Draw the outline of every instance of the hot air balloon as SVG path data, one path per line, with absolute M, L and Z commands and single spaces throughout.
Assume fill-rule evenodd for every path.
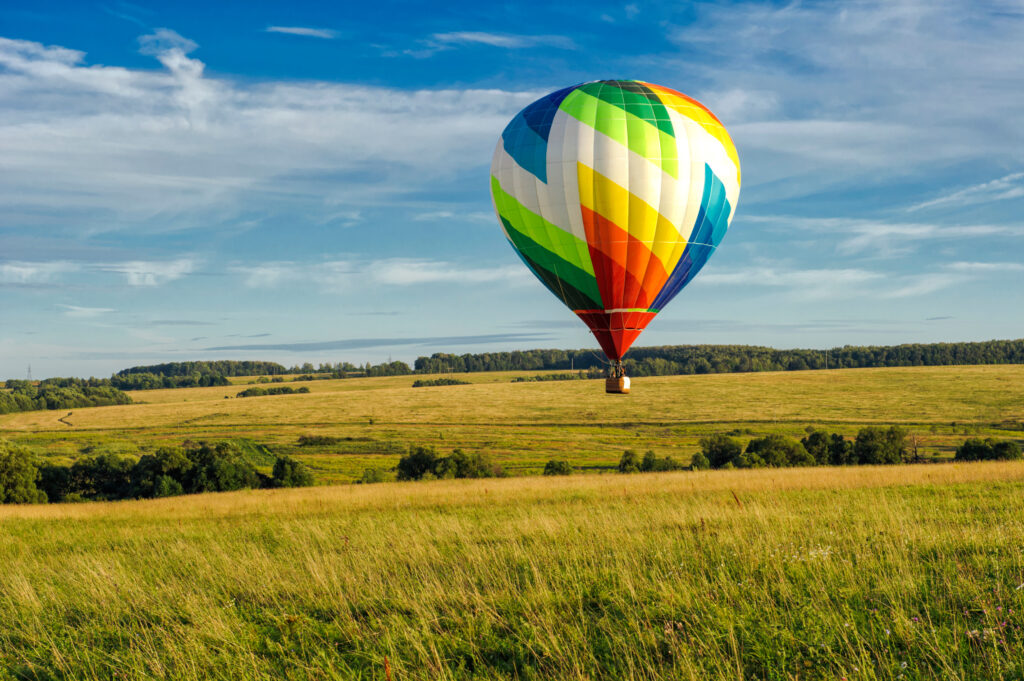
M 522 260 L 546 287 L 589 327 L 612 365 L 606 385 L 609 392 L 629 392 L 629 383 L 622 367 L 622 358 L 645 327 L 699 272 L 724 236 L 735 209 L 740 187 L 740 167 L 736 150 L 723 124 L 699 101 L 671 89 L 642 81 L 602 80 L 572 86 L 544 96 L 519 112 L 503 131 L 494 154 L 491 169 L 491 188 L 495 211 L 508 240 Z

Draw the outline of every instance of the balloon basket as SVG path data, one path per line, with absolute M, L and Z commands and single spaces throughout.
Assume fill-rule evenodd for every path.
M 611 394 L 630 394 L 630 379 L 626 376 L 620 376 L 618 377 L 606 377 L 606 393 Z

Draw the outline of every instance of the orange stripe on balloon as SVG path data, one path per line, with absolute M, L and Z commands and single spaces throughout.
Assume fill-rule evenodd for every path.
M 625 229 L 585 206 L 581 205 L 581 212 L 595 273 L 606 309 L 631 308 L 648 308 L 667 281 L 669 275 L 658 258 L 653 257 L 649 246 L 629 234 Z
M 662 104 L 695 121 L 722 144 L 727 154 L 734 164 L 737 172 L 737 181 L 740 181 L 740 166 L 737 151 L 725 127 L 713 113 L 698 101 L 684 94 L 666 87 L 648 83 L 642 83 L 660 96 Z

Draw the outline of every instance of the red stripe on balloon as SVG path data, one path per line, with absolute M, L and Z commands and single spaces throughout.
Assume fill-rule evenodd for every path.
M 646 244 L 632 236 L 623 228 L 585 206 L 581 205 L 582 216 L 596 279 L 606 309 L 623 308 L 642 308 L 649 307 L 668 279 L 668 273 Z

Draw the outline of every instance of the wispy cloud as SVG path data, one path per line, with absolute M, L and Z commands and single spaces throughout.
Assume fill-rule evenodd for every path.
M 0 226 L 26 221 L 47 226 L 56 237 L 131 230 L 135 234 L 192 228 L 199 224 L 224 224 L 256 210 L 265 219 L 293 219 L 299 205 L 316 220 L 335 213 L 347 220 L 361 209 L 453 179 L 469 169 L 486 167 L 497 131 L 538 93 L 485 90 L 411 90 L 322 82 L 269 81 L 252 83 L 208 76 L 203 62 L 193 57 L 195 42 L 165 28 L 141 38 L 140 50 L 158 59 L 163 69 L 137 69 L 85 64 L 83 52 L 22 40 L 0 39 L 0 146 L 4 151 L 3 180 L 0 184 Z
M 927 201 L 913 205 L 907 208 L 908 212 L 941 206 L 960 206 L 1019 198 L 1024 197 L 1024 172 L 1010 174 L 988 182 L 975 185 L 949 193 Z
M 0 284 L 16 284 L 25 285 L 47 283 L 55 279 L 61 274 L 78 271 L 80 267 L 74 263 L 65 261 L 33 262 L 9 261 L 0 264 Z
M 419 41 L 419 47 L 405 50 L 402 54 L 419 58 L 428 58 L 439 52 L 469 45 L 480 45 L 502 49 L 516 50 L 543 46 L 566 50 L 572 50 L 578 48 L 570 37 L 555 35 L 522 35 L 476 31 L 456 31 L 450 32 L 433 33 L 429 38 Z M 394 56 L 398 53 L 388 52 L 388 56 Z
M 446 45 L 479 44 L 508 49 L 519 49 L 533 47 L 540 45 L 555 47 L 563 49 L 575 49 L 575 44 L 569 37 L 553 35 L 522 35 L 506 34 L 472 31 L 460 31 L 458 32 L 436 33 L 431 36 L 431 41 Z
M 522 283 L 530 281 L 532 275 L 521 265 L 490 267 L 469 267 L 445 261 L 417 259 L 394 258 L 367 261 L 349 260 L 338 260 L 311 265 L 292 262 L 278 262 L 234 266 L 231 271 L 242 275 L 245 285 L 254 288 L 273 288 L 294 282 L 312 282 L 326 290 L 342 292 L 357 285 L 374 284 L 396 286 L 407 286 L 438 283 L 476 283 L 499 282 Z
M 1024 263 L 1016 262 L 961 262 L 949 263 L 946 267 L 951 270 L 958 272 L 983 273 L 1014 272 L 1019 272 L 1024 271 Z
M 65 316 L 73 318 L 95 318 L 110 313 L 117 312 L 112 308 L 88 307 L 62 304 L 58 304 L 57 307 L 63 309 Z
M 784 289 L 788 295 L 795 300 L 851 299 L 869 296 L 877 298 L 902 298 L 925 295 L 969 281 L 972 277 L 961 272 L 936 272 L 917 274 L 890 273 L 853 268 L 837 269 L 793 269 L 754 267 L 732 272 L 705 272 L 693 282 L 695 286 L 709 285 L 716 286 L 731 285 L 757 288 L 771 288 Z
M 314 351 L 343 350 L 420 345 L 456 346 L 499 343 L 543 341 L 552 337 L 546 334 L 511 333 L 503 334 L 468 335 L 464 336 L 437 336 L 402 338 L 364 338 L 317 342 L 235 345 L 204 348 L 208 351 L 243 351 L 247 350 L 266 351 L 309 352 Z
M 97 269 L 123 274 L 130 286 L 158 286 L 181 278 L 191 273 L 194 269 L 196 263 L 193 259 L 185 258 L 169 261 L 136 261 L 99 265 Z
M 282 26 L 269 26 L 264 30 L 267 32 L 319 38 L 324 39 L 331 39 L 335 38 L 337 34 L 334 30 L 321 28 Z
M 838 237 L 837 251 L 847 256 L 868 252 L 886 256 L 906 252 L 916 244 L 933 241 L 952 241 L 994 236 L 1019 238 L 1024 236 L 1024 225 L 1014 224 L 981 224 L 947 225 L 924 222 L 906 222 L 851 218 L 816 218 L 766 215 L 762 216 L 744 216 L 744 220 L 792 232 L 793 228 L 818 235 L 828 234 Z

